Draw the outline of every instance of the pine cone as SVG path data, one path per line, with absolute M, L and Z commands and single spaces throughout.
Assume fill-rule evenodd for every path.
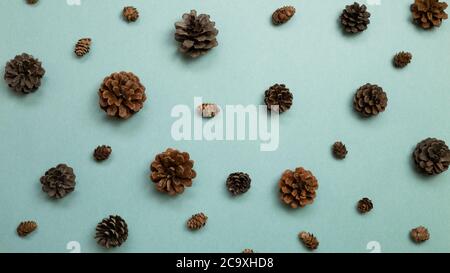
M 142 109 L 147 98 L 145 92 L 145 88 L 141 83 L 138 77 L 134 74 L 130 72 L 117 72 L 119 73 L 114 73 L 104 79 L 98 93 L 100 106 L 109 116 L 118 117 L 123 119 L 127 119 Z
M 128 228 L 127 224 L 124 219 L 117 215 L 115 216 L 110 215 L 109 218 L 105 218 L 97 225 L 96 230 L 96 234 L 95 238 L 98 244 L 104 247 L 108 248 L 115 247 L 119 247 L 127 240 L 128 236 Z
M 292 6 L 285 6 L 283 7 L 278 9 L 274 12 L 272 16 L 272 20 L 275 25 L 278 25 L 283 24 L 290 20 L 294 15 L 296 11 L 296 9 Z
M 45 175 L 40 178 L 40 181 L 42 185 L 42 190 L 47 193 L 49 197 L 57 199 L 63 198 L 68 194 L 74 191 L 76 183 L 75 181 L 76 177 L 73 171 L 73 169 L 65 164 L 60 164 L 46 171 Z
M 242 253 L 251 254 L 249 253 L 254 253 L 254 250 L 253 249 L 249 249 L 247 248 L 243 250 Z
M 151 171 L 151 179 L 156 185 L 157 190 L 171 195 L 175 195 L 183 193 L 186 187 L 192 186 L 193 179 L 196 177 L 196 173 L 193 168 L 194 161 L 190 159 L 189 153 L 177 151 L 179 150 L 169 148 L 164 152 L 156 156 L 150 167 Z
M 229 175 L 226 182 L 226 187 L 227 185 L 228 190 L 231 194 L 236 195 L 242 194 L 246 192 L 250 189 L 251 183 L 251 179 L 249 175 L 245 173 L 241 172 L 237 172 Z
M 128 22 L 135 22 L 139 18 L 139 14 L 138 10 L 135 7 L 129 6 L 125 7 L 124 7 L 123 11 L 123 15 L 124 19 Z
M 367 29 L 367 27 L 370 23 L 369 19 L 371 15 L 367 10 L 367 8 L 365 5 L 361 5 L 356 2 L 354 4 L 346 6 L 341 15 L 340 18 L 341 23 L 344 28 L 345 32 L 355 34 L 353 33 L 358 33 L 363 31 Z
M 304 232 L 300 232 L 298 236 L 299 238 L 302 242 L 308 249 L 313 250 L 317 249 L 319 242 L 315 236 L 313 234 L 303 231 Z
M 17 228 L 17 233 L 20 237 L 24 237 L 33 232 L 37 227 L 37 223 L 34 221 L 26 221 L 20 223 Z
M 87 54 L 90 50 L 91 40 L 91 38 L 82 38 L 76 43 L 74 52 L 78 57 L 82 57 Z
M 448 170 L 450 163 L 450 152 L 448 147 L 444 141 L 434 138 L 427 138 L 418 143 L 413 153 L 413 157 L 415 164 L 419 170 L 425 174 L 430 175 L 436 175 Z
M 215 27 L 215 22 L 210 21 L 210 16 L 205 14 L 201 14 L 197 16 L 197 11 L 192 9 L 190 13 L 186 13 L 182 16 L 182 20 L 176 23 L 175 24 L 176 31 L 175 34 L 175 40 L 179 42 L 179 51 L 191 57 L 195 58 L 205 54 L 211 49 L 217 46 L 218 44 L 216 37 L 218 35 L 218 31 Z
M 292 105 L 293 101 L 293 95 L 287 87 L 283 84 L 275 84 L 265 91 L 265 97 L 264 101 L 267 106 L 269 110 L 274 110 L 278 109 L 279 113 L 282 113 L 290 109 Z
M 402 52 L 404 51 L 397 53 L 394 57 L 393 62 L 395 67 L 399 68 L 403 68 L 408 65 L 411 61 L 412 57 L 412 54 L 408 52 Z
M 381 87 L 367 83 L 367 84 L 360 87 L 357 91 L 354 97 L 354 109 L 358 112 L 365 117 L 375 116 L 382 112 L 386 110 L 388 99 L 386 94 Z
M 27 0 L 25 1 L 29 4 L 35 4 L 39 1 L 37 0 Z
M 93 155 L 96 160 L 99 161 L 103 161 L 109 158 L 110 154 L 111 154 L 112 150 L 110 146 L 102 145 L 103 146 L 98 146 L 94 151 Z
M 412 14 L 413 22 L 418 25 L 424 29 L 430 29 L 434 27 L 439 27 L 444 19 L 448 19 L 448 15 L 444 12 L 448 5 L 446 2 L 441 2 L 437 0 L 416 0 L 410 7 Z
M 196 230 L 200 229 L 206 225 L 208 217 L 203 213 L 197 213 L 199 214 L 192 215 L 192 216 L 187 222 L 187 227 L 192 230 Z
M 421 243 L 427 241 L 430 237 L 429 231 L 425 227 L 421 226 L 415 228 L 410 231 L 410 235 L 413 241 L 417 243 Z
M 343 159 L 345 158 L 347 154 L 347 150 L 345 145 L 342 142 L 338 141 L 340 142 L 335 142 L 332 147 L 332 151 L 334 156 L 338 159 Z
M 315 176 L 310 171 L 305 169 L 301 167 L 299 167 L 294 170 L 296 171 L 287 170 L 284 172 L 279 182 L 280 194 L 282 201 L 293 208 L 303 207 L 307 205 L 312 204 L 316 196 L 316 191 L 318 188 L 318 182 Z
M 216 104 L 210 103 L 204 103 L 198 106 L 198 111 L 203 118 L 212 118 L 216 116 L 220 111 L 220 109 Z
M 21 92 L 27 94 L 35 91 L 39 88 L 41 84 L 41 80 L 45 73 L 45 71 L 40 61 L 29 54 L 24 53 L 17 56 L 6 64 L 4 78 L 6 82 L 10 88 L 17 92 Z
M 372 210 L 373 208 L 373 204 L 371 200 L 367 198 L 362 198 L 364 199 L 359 200 L 357 206 L 358 211 L 363 214 L 368 212 Z

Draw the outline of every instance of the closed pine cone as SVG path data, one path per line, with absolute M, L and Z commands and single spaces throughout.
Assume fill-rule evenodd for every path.
M 156 156 L 150 167 L 151 171 L 151 179 L 156 185 L 158 191 L 171 195 L 175 195 L 183 193 L 186 187 L 192 187 L 193 180 L 196 176 L 196 173 L 193 168 L 194 162 L 190 157 L 188 153 L 169 148 L 164 152 Z
M 410 7 L 412 14 L 413 22 L 418 25 L 424 29 L 430 29 L 434 27 L 439 27 L 444 19 L 448 19 L 448 14 L 446 14 L 445 10 L 448 6 L 446 2 L 441 2 L 438 0 L 416 0 Z
M 135 7 L 129 6 L 125 7 L 124 7 L 123 11 L 123 15 L 124 19 L 128 22 L 135 22 L 139 18 L 139 14 L 138 10 Z
M 298 236 L 299 238 L 305 246 L 306 247 L 311 250 L 314 250 L 318 248 L 319 242 L 315 236 L 313 234 L 303 231 L 304 232 L 300 232 Z
M 275 84 L 265 91 L 265 97 L 264 101 L 267 106 L 269 110 L 276 111 L 278 108 L 278 113 L 282 113 L 290 109 L 293 103 L 293 95 L 287 87 L 283 84 Z
M 283 24 L 290 20 L 294 15 L 296 11 L 296 9 L 292 6 L 285 6 L 283 7 L 278 9 L 274 12 L 272 16 L 272 20 L 275 25 Z
M 75 51 L 74 49 L 75 54 L 79 57 L 81 57 L 85 55 L 90 51 L 91 39 L 89 38 L 83 38 L 79 40 L 75 46 Z
M 358 211 L 363 214 L 368 212 L 372 210 L 373 209 L 373 205 L 372 201 L 368 198 L 364 198 L 360 200 L 359 199 L 357 206 Z
M 37 91 L 41 84 L 41 80 L 45 74 L 45 70 L 42 66 L 42 63 L 37 59 L 27 53 L 23 53 L 23 54 L 15 56 L 15 58 L 6 63 L 4 78 L 9 87 L 16 92 L 20 92 L 26 94 Z
M 294 170 L 296 171 L 287 170 L 284 172 L 279 182 L 280 194 L 281 200 L 286 204 L 293 208 L 303 207 L 307 205 L 312 204 L 316 196 L 316 191 L 318 188 L 318 182 L 315 176 L 310 171 L 305 169 L 301 167 L 299 167 Z
M 367 8 L 365 5 L 361 5 L 356 2 L 351 5 L 347 5 L 340 16 L 340 20 L 345 32 L 355 34 L 353 33 L 358 33 L 363 31 L 367 29 L 367 27 L 370 23 L 369 19 L 371 15 L 367 10 Z
M 394 57 L 393 62 L 395 67 L 400 68 L 402 68 L 406 66 L 411 62 L 412 58 L 412 54 L 408 52 L 402 52 L 404 51 L 397 53 Z
M 249 249 L 247 248 L 243 250 L 242 253 L 251 254 L 249 253 L 254 253 L 254 250 L 253 249 Z
M 369 117 L 377 115 L 385 110 L 387 106 L 388 99 L 385 93 L 382 88 L 377 85 L 373 85 L 368 83 L 360 87 L 357 91 L 354 97 L 354 109 L 358 112 L 365 117 Z
M 218 31 L 215 27 L 215 22 L 210 21 L 210 16 L 205 14 L 201 14 L 197 16 L 197 11 L 192 9 L 190 13 L 186 13 L 182 16 L 182 20 L 176 23 L 175 24 L 176 31 L 175 34 L 175 40 L 179 42 L 179 51 L 191 57 L 195 58 L 205 54 L 218 45 L 216 37 L 218 35 Z
M 99 161 L 103 161 L 109 158 L 110 155 L 112 151 L 111 147 L 106 145 L 101 145 L 103 146 L 98 146 L 94 151 L 93 155 L 96 160 Z
M 241 172 L 237 172 L 229 175 L 227 179 L 226 184 L 227 187 L 229 192 L 234 195 L 238 195 L 242 194 L 246 192 L 250 189 L 251 183 L 251 179 L 249 175 L 245 173 Z
M 109 116 L 127 119 L 142 109 L 147 98 L 145 92 L 145 88 L 141 83 L 139 78 L 134 74 L 130 72 L 117 72 L 119 73 L 114 73 L 105 78 L 98 92 L 99 98 L 99 105 L 107 114 Z
M 338 141 L 333 144 L 332 149 L 333 155 L 338 159 L 343 159 L 345 158 L 347 154 L 347 150 L 345 145 L 342 142 Z
M 128 228 L 127 224 L 123 218 L 117 215 L 115 216 L 110 215 L 109 218 L 105 218 L 97 225 L 95 238 L 98 244 L 106 248 L 120 247 L 128 238 Z
M 430 236 L 429 232 L 426 227 L 420 226 L 411 230 L 410 235 L 413 241 L 417 243 L 421 243 L 426 241 L 429 240 Z
M 40 181 L 42 185 L 42 190 L 47 193 L 50 198 L 60 199 L 64 197 L 68 194 L 74 191 L 76 183 L 75 181 L 76 177 L 73 171 L 73 169 L 65 164 L 60 164 L 53 168 L 52 168 L 45 172 L 45 175 L 40 178 Z
M 204 213 L 198 213 L 194 215 L 187 221 L 187 227 L 192 230 L 196 230 L 200 229 L 205 226 L 208 218 Z
M 413 157 L 416 167 L 423 173 L 427 175 L 436 175 L 446 171 L 449 167 L 450 163 L 450 152 L 449 148 L 444 141 L 434 138 L 427 138 L 418 143 L 413 153 Z
M 37 223 L 34 221 L 26 221 L 20 223 L 17 228 L 17 233 L 20 237 L 24 237 L 33 232 L 37 227 Z

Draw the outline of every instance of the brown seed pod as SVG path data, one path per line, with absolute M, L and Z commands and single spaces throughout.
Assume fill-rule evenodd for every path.
M 87 54 L 90 50 L 90 47 L 92 42 L 91 38 L 82 38 L 76 43 L 74 52 L 78 57 L 82 57 Z
M 20 237 L 24 237 L 35 231 L 37 227 L 37 223 L 34 221 L 24 221 L 19 224 L 17 228 L 17 233 Z
M 204 213 L 198 213 L 194 215 L 187 221 L 187 227 L 191 230 L 197 230 L 202 228 L 206 225 L 208 218 Z
M 283 24 L 290 20 L 294 15 L 296 11 L 296 9 L 292 6 L 284 6 L 284 7 L 277 9 L 272 15 L 272 20 L 275 25 L 278 25 Z

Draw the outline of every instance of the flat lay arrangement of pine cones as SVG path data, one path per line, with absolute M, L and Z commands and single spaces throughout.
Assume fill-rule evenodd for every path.
M 138 77 L 132 72 L 120 71 L 105 77 L 98 90 L 98 106 L 110 117 L 126 120 L 142 110 L 147 99 L 146 88 Z M 157 192 L 171 196 L 179 196 L 192 186 L 197 174 L 190 154 L 174 148 L 169 148 L 155 156 L 150 165 L 150 179 Z M 175 32 L 170 34 L 171 40 L 175 39 L 180 53 L 194 59 L 205 55 L 218 46 L 218 30 L 215 23 L 208 14 L 199 14 L 194 9 L 183 14 L 181 20 L 175 22 Z M 302 167 L 298 167 L 293 170 L 287 169 L 279 177 L 276 190 L 282 205 L 293 209 L 302 208 L 313 204 L 316 198 L 319 186 L 318 180 L 312 172 Z M 27 53 L 23 53 L 6 62 L 3 79 L 9 88 L 19 94 L 31 94 L 41 87 L 46 70 L 38 59 Z M 426 176 L 440 175 L 448 170 L 450 165 L 450 150 L 445 141 L 437 138 L 429 137 L 417 143 L 409 158 L 418 172 Z M 68 165 L 62 163 L 47 170 L 39 179 L 42 191 L 51 199 L 61 199 L 74 192 L 77 184 L 74 169 Z M 374 117 L 385 111 L 388 105 L 388 96 L 381 86 L 368 83 L 359 87 L 353 96 L 352 105 L 355 112 L 365 118 Z M 438 0 L 414 0 L 409 7 L 413 24 L 422 29 L 429 30 L 438 28 L 448 19 L 446 2 Z M 109 215 L 97 224 L 94 238 L 100 247 L 109 248 L 121 247 L 128 239 L 128 225 L 120 215 Z M 366 5 L 355 2 L 346 6 L 340 14 L 338 22 L 344 33 L 352 34 L 362 33 L 368 29 L 372 16 Z M 269 111 L 283 113 L 291 109 L 294 104 L 292 91 L 285 85 L 277 83 L 269 87 L 264 93 L 264 103 Z M 233 196 L 243 195 L 250 190 L 252 183 L 250 175 L 244 172 L 234 172 L 229 174 L 225 182 L 226 190 Z M 282 6 L 274 11 L 271 17 L 273 25 L 284 25 L 293 18 L 297 11 L 294 6 Z M 191 216 L 186 222 L 186 228 L 193 231 L 203 229 L 208 221 L 208 216 L 201 212 Z M 391 66 L 401 69 L 412 64 L 412 52 L 400 51 L 393 56 Z M 317 250 L 320 243 L 314 234 L 302 230 L 297 236 L 301 243 L 309 250 Z M 429 230 L 423 226 L 418 226 L 409 231 L 409 236 L 414 243 L 422 244 L 430 239 Z M 27 237 L 39 227 L 35 220 L 27 220 L 19 223 L 15 230 L 19 237 Z M 80 38 L 76 44 L 72 54 L 82 58 L 91 51 L 92 38 Z M 94 160 L 99 162 L 108 160 L 113 150 L 109 145 L 100 145 L 90 152 Z M 213 103 L 203 103 L 196 109 L 203 118 L 214 118 L 220 111 L 220 107 Z M 371 199 L 364 197 L 357 202 L 356 208 L 359 213 L 371 216 L 374 205 Z M 348 153 L 346 145 L 340 141 L 336 141 L 331 147 L 332 156 L 340 160 L 345 159 Z M 140 15 L 138 9 L 132 6 L 125 6 L 122 11 L 122 17 L 127 23 L 136 22 Z M 39 0 L 25 0 L 26 4 L 35 5 Z M 246 248 L 241 253 L 254 253 L 253 249 Z M 263 181 L 254 181 L 255 187 L 261 187 Z M 348 164 L 351 158 L 337 163 Z M 355 39 L 355 35 L 344 35 L 349 39 Z M 352 153 L 357 151 L 351 146 Z M 383 201 L 377 198 L 377 204 Z M 209 121 L 218 120 L 219 116 Z

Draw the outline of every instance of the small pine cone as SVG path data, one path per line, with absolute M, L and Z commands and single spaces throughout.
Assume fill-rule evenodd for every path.
M 98 92 L 100 108 L 104 110 L 107 114 L 109 116 L 127 119 L 142 109 L 147 98 L 145 92 L 145 88 L 141 83 L 139 78 L 134 74 L 130 72 L 117 72 L 119 73 L 114 73 L 105 78 Z
M 197 230 L 202 228 L 206 225 L 208 217 L 203 213 L 198 213 L 194 215 L 187 221 L 187 227 L 191 230 Z
M 110 154 L 111 154 L 112 150 L 110 146 L 102 145 L 103 146 L 98 146 L 94 151 L 93 155 L 96 160 L 99 161 L 103 161 L 109 158 Z
M 428 229 L 422 226 L 420 226 L 415 228 L 410 231 L 410 235 L 413 241 L 417 243 L 421 243 L 427 241 L 430 237 L 430 235 Z
M 26 221 L 20 223 L 17 228 L 17 233 L 20 237 L 24 237 L 33 232 L 37 227 L 37 223 L 34 221 Z
M 226 184 L 227 187 L 229 192 L 233 195 L 238 195 L 242 194 L 246 192 L 250 189 L 251 184 L 251 180 L 250 176 L 246 173 L 241 172 L 237 172 L 229 175 L 227 179 Z
M 64 197 L 68 194 L 74 191 L 76 183 L 75 181 L 76 177 L 73 171 L 73 169 L 65 164 L 60 164 L 53 168 L 52 168 L 45 172 L 45 175 L 40 178 L 40 181 L 42 185 L 42 190 L 47 193 L 49 197 L 56 199 L 60 199 Z
M 298 236 L 299 238 L 305 246 L 306 247 L 311 250 L 314 250 L 318 248 L 319 242 L 315 236 L 313 234 L 303 231 L 304 232 L 300 232 Z
M 35 4 L 39 1 L 37 0 L 26 0 L 27 3 L 33 5 L 31 4 Z
M 177 151 L 179 150 L 169 148 L 164 152 L 157 155 L 150 166 L 151 174 L 150 178 L 156 185 L 158 191 L 171 195 L 175 195 L 183 193 L 186 187 L 192 187 L 193 180 L 196 176 L 196 173 L 193 168 L 194 164 L 194 161 L 190 159 L 189 153 Z
M 434 138 L 427 138 L 418 143 L 413 153 L 413 159 L 417 168 L 423 173 L 427 175 L 435 175 L 439 174 L 448 170 L 450 163 L 450 152 L 449 148 L 444 141 Z
M 293 95 L 287 87 L 283 84 L 275 84 L 265 91 L 265 97 L 264 101 L 268 108 L 268 109 L 273 111 L 278 109 L 278 113 L 282 113 L 290 109 L 293 103 Z
M 245 254 L 254 253 L 254 250 L 253 249 L 249 249 L 247 248 L 243 250 L 242 253 L 247 253 Z
M 359 200 L 357 206 L 358 211 L 363 214 L 368 212 L 372 210 L 373 208 L 373 204 L 371 200 L 367 198 L 362 198 L 364 199 Z
M 175 40 L 179 42 L 179 51 L 193 58 L 195 58 L 205 54 L 218 45 L 216 37 L 218 35 L 218 31 L 215 27 L 215 22 L 211 21 L 209 15 L 203 14 L 197 15 L 197 11 L 192 9 L 190 13 L 186 13 L 182 16 L 182 20 L 176 23 L 175 24 L 176 31 L 175 34 Z
M 119 247 L 127 240 L 128 236 L 128 228 L 127 224 L 124 219 L 117 215 L 112 217 L 112 214 L 109 218 L 105 218 L 97 225 L 95 238 L 98 244 L 106 248 Z
M 375 116 L 382 112 L 386 110 L 388 99 L 386 94 L 381 87 L 368 83 L 360 87 L 355 94 L 353 103 L 354 105 L 354 109 L 358 112 L 365 117 Z
M 138 10 L 135 7 L 129 6 L 125 7 L 124 6 L 123 13 L 123 18 L 128 22 L 135 22 L 139 18 L 139 14 Z
M 220 111 L 220 109 L 216 104 L 210 103 L 204 103 L 198 106 L 198 111 L 204 119 L 205 118 L 212 118 L 216 116 Z
M 410 7 L 412 14 L 413 22 L 419 26 L 424 29 L 430 29 L 434 27 L 439 27 L 444 19 L 448 19 L 448 14 L 446 14 L 445 10 L 448 6 L 446 2 L 441 2 L 438 0 L 416 0 Z
M 396 54 L 393 59 L 394 66 L 398 68 L 403 68 L 409 64 L 411 62 L 412 58 L 412 54 L 408 52 L 403 52 L 403 51 Z
M 318 188 L 318 182 L 315 176 L 310 171 L 305 169 L 301 167 L 297 167 L 294 171 L 286 170 L 283 174 L 279 182 L 280 194 L 281 200 L 286 204 L 293 208 L 303 207 L 307 205 L 312 204 L 316 196 L 316 191 Z
M 6 64 L 4 78 L 9 87 L 16 92 L 20 92 L 26 94 L 37 91 L 41 84 L 41 80 L 45 74 L 45 70 L 42 66 L 42 64 L 39 60 L 28 54 L 24 53 L 23 54 L 15 56 L 15 58 L 11 60 Z
M 347 154 L 347 150 L 345 145 L 342 142 L 338 141 L 340 142 L 335 142 L 332 147 L 332 151 L 334 156 L 338 159 L 343 159 L 345 158 Z
M 91 40 L 91 38 L 82 38 L 76 43 L 74 52 L 78 57 L 82 57 L 87 54 L 90 50 Z
M 367 8 L 365 5 L 361 5 L 356 2 L 351 5 L 347 5 L 340 16 L 340 20 L 345 32 L 355 34 L 363 31 L 367 29 L 367 27 L 370 23 L 369 19 L 371 15 L 367 10 Z
M 278 25 L 283 24 L 290 20 L 294 15 L 296 11 L 296 9 L 292 6 L 285 6 L 283 7 L 278 9 L 274 12 L 272 16 L 272 20 L 275 25 Z

